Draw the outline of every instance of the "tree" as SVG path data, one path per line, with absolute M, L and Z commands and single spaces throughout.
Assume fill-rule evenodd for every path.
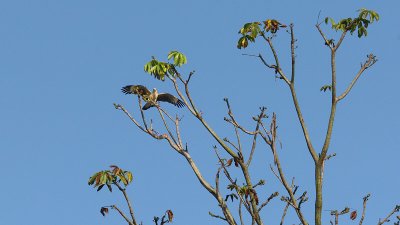
M 280 144 L 278 133 L 277 117 L 274 113 L 268 115 L 265 107 L 260 107 L 259 113 L 253 117 L 254 123 L 254 129 L 243 127 L 234 114 L 228 98 L 224 98 L 227 108 L 228 116 L 223 119 L 231 125 L 236 137 L 235 142 L 220 136 L 205 119 L 202 112 L 197 106 L 190 93 L 190 82 L 195 73 L 191 72 L 186 76 L 180 73 L 180 67 L 187 63 L 186 56 L 178 51 L 171 51 L 167 57 L 167 61 L 160 61 L 153 57 L 144 67 L 145 71 L 160 81 L 170 81 L 180 99 L 188 109 L 191 115 L 198 120 L 204 129 L 208 131 L 217 144 L 213 146 L 219 166 L 215 176 L 214 185 L 205 179 L 190 154 L 188 144 L 181 136 L 180 124 L 181 120 L 178 115 L 174 117 L 155 100 L 151 100 L 149 91 L 145 93 L 137 91 L 132 93 L 137 94 L 138 106 L 141 117 L 140 122 L 129 113 L 125 107 L 119 104 L 114 104 L 115 108 L 122 111 L 134 124 L 140 130 L 156 140 L 165 140 L 171 148 L 185 158 L 200 183 L 215 199 L 223 215 L 214 214 L 210 211 L 210 215 L 231 225 L 246 224 L 247 219 L 251 219 L 251 224 L 264 225 L 260 212 L 272 200 L 280 196 L 285 205 L 281 219 L 282 225 L 290 207 L 294 211 L 302 225 L 310 224 L 311 219 L 306 217 L 302 210 L 302 204 L 308 201 L 308 191 L 300 191 L 300 186 L 296 184 L 295 179 L 289 179 L 285 173 L 278 152 Z M 315 148 L 312 141 L 297 98 L 295 86 L 296 70 L 296 41 L 293 23 L 288 26 L 274 19 L 267 19 L 261 22 L 246 23 L 239 31 L 240 37 L 237 44 L 237 48 L 242 49 L 246 48 L 258 38 L 266 42 L 274 59 L 274 63 L 269 63 L 261 54 L 255 55 L 243 54 L 259 59 L 266 68 L 272 70 L 276 77 L 288 86 L 309 154 L 314 163 L 315 173 L 315 211 L 314 224 L 320 225 L 324 223 L 321 217 L 323 206 L 323 183 L 325 162 L 336 155 L 328 154 L 329 150 L 337 106 L 339 102 L 345 99 L 363 73 L 377 62 L 376 56 L 368 53 L 366 61 L 362 62 L 359 70 L 343 93 L 338 93 L 336 79 L 336 54 L 345 38 L 348 34 L 352 35 L 357 31 L 358 38 L 366 37 L 369 25 L 379 20 L 379 15 L 372 10 L 360 9 L 357 17 L 341 19 L 337 22 L 329 17 L 324 19 L 325 24 L 330 24 L 332 29 L 340 33 L 340 37 L 338 41 L 328 38 L 321 27 L 323 22 L 317 22 L 316 27 L 323 41 L 322 45 L 330 50 L 331 79 L 330 83 L 321 87 L 321 91 L 330 92 L 331 96 L 330 113 L 324 143 L 321 150 Z M 258 190 L 265 184 L 264 180 L 254 181 L 249 171 L 258 142 L 265 143 L 271 151 L 274 163 L 270 167 L 272 172 L 282 185 L 283 195 L 277 191 L 270 194 L 269 198 L 263 199 L 258 194 Z M 282 30 L 286 30 L 290 35 L 291 70 L 287 73 L 280 64 L 279 56 L 274 46 L 274 40 Z M 113 172 L 119 167 L 112 167 L 114 171 L 106 171 L 98 172 L 90 178 L 89 184 L 101 189 L 105 184 L 111 192 L 110 185 L 115 185 L 126 196 L 126 191 L 119 186 L 119 181 L 126 183 L 119 173 Z M 158 112 L 165 130 L 162 132 L 153 128 L 152 120 L 148 120 L 142 108 L 142 101 L 152 104 Z M 347 206 L 342 210 L 330 210 L 333 217 L 331 224 L 339 224 L 339 216 L 350 213 L 350 220 L 357 220 L 357 210 L 351 210 Z M 116 206 L 110 206 L 121 214 L 130 225 L 138 224 L 135 220 L 131 206 L 127 197 L 126 198 L 132 217 L 128 219 Z M 378 222 L 378 224 L 386 223 L 396 213 L 400 211 L 400 205 L 396 205 L 386 218 Z M 370 193 L 363 198 L 363 209 L 358 223 L 363 224 L 366 206 Z M 249 136 L 251 149 L 247 152 L 243 147 L 242 134 Z M 395 224 L 400 224 L 400 216 L 396 216 L 398 220 Z M 221 174 L 225 176 L 225 181 L 220 180 Z M 102 215 L 109 210 L 101 209 Z M 171 221 L 172 217 L 167 220 L 162 219 L 161 224 L 165 221 Z M 154 219 L 154 223 L 158 224 L 158 219 Z M 165 215 L 170 215 L 168 210 Z M 222 188 L 226 184 L 226 190 Z

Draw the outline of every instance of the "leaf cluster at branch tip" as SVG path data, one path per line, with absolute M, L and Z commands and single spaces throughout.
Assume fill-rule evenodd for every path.
M 354 18 L 347 18 L 343 19 L 336 23 L 333 18 L 329 17 L 326 17 L 324 21 L 327 25 L 330 22 L 332 26 L 332 30 L 333 29 L 337 31 L 340 30 L 344 32 L 350 31 L 350 34 L 352 34 L 357 30 L 358 37 L 360 38 L 363 36 L 367 36 L 368 32 L 367 31 L 368 26 L 372 23 L 379 20 L 380 18 L 378 13 L 372 10 L 368 10 L 364 8 L 358 10 L 359 14 L 358 17 Z
M 170 51 L 167 58 L 168 60 L 173 59 L 173 63 L 159 61 L 152 57 L 152 60 L 145 64 L 144 69 L 144 71 L 155 77 L 156 79 L 164 81 L 166 75 L 169 76 L 174 77 L 177 75 L 176 72 L 175 67 L 180 67 L 185 64 L 187 63 L 187 59 L 185 55 L 177 51 Z
M 97 186 L 97 191 L 99 191 L 105 186 L 107 186 L 110 192 L 112 192 L 112 185 L 122 182 L 125 186 L 129 185 L 132 181 L 133 180 L 133 176 L 131 172 L 129 171 L 125 171 L 118 167 L 114 165 L 110 165 L 111 170 L 106 170 L 98 172 L 97 172 L 92 176 L 90 177 L 88 181 L 88 185 L 92 185 L 95 189 Z
M 278 28 L 283 28 L 287 26 L 274 19 L 268 19 L 264 21 L 263 22 L 264 25 L 262 29 L 261 27 L 262 23 L 260 22 L 252 22 L 244 24 L 244 26 L 237 32 L 243 36 L 239 38 L 237 45 L 238 50 L 239 49 L 248 47 L 249 42 L 255 42 L 255 40 L 258 36 L 262 35 L 266 32 L 271 32 L 269 33 L 274 34 L 280 29 Z

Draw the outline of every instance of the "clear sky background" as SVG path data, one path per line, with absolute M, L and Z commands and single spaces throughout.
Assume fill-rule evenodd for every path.
M 324 209 L 341 209 L 346 206 L 361 210 L 363 195 L 372 194 L 367 211 L 366 224 L 374 224 L 400 202 L 399 158 L 400 150 L 398 145 L 400 124 L 398 55 L 400 48 L 400 21 L 398 17 L 399 0 L 277 1 L 240 1 L 236 0 L 200 1 L 120 1 L 88 0 L 50 1 L 5 0 L 0 2 L 0 165 L 2 175 L 0 189 L 0 225 L 38 224 L 43 225 L 78 225 L 125 224 L 113 210 L 105 219 L 98 213 L 101 206 L 115 204 L 123 206 L 122 196 L 118 193 L 97 192 L 87 185 L 87 179 L 95 172 L 114 164 L 133 172 L 134 180 L 128 191 L 133 201 L 138 220 L 150 225 L 154 215 L 160 215 L 167 209 L 172 209 L 176 217 L 174 224 L 216 224 L 220 222 L 208 217 L 208 210 L 220 214 L 215 201 L 200 185 L 184 159 L 168 147 L 165 141 L 155 141 L 138 130 L 121 112 L 114 109 L 112 102 L 123 104 L 138 119 L 137 104 L 132 96 L 124 96 L 119 89 L 126 84 L 143 84 L 151 88 L 156 87 L 161 91 L 173 91 L 171 83 L 158 81 L 143 72 L 143 66 L 153 55 L 163 61 L 170 50 L 178 50 L 186 54 L 188 61 L 182 72 L 197 71 L 192 80 L 192 94 L 204 116 L 221 136 L 233 138 L 234 133 L 223 119 L 227 112 L 222 98 L 229 97 L 236 116 L 245 126 L 254 127 L 251 117 L 257 113 L 259 106 L 267 106 L 269 114 L 277 112 L 280 138 L 283 144 L 280 154 L 287 177 L 295 176 L 301 191 L 306 190 L 310 193 L 310 201 L 303 206 L 308 220 L 312 222 L 314 200 L 312 160 L 308 154 L 286 85 L 280 81 L 255 58 L 242 56 L 242 53 L 255 54 L 262 53 L 271 62 L 272 58 L 265 44 L 260 41 L 255 45 L 244 50 L 237 50 L 238 29 L 246 22 L 275 18 L 287 24 L 294 22 L 297 41 L 297 89 L 304 115 L 316 148 L 322 147 L 329 111 L 329 93 L 320 92 L 319 88 L 329 82 L 329 52 L 314 26 L 318 15 L 339 18 L 356 16 L 356 10 L 363 7 L 376 10 L 381 16 L 381 20 L 370 27 L 368 38 L 347 37 L 337 55 L 339 93 L 345 89 L 369 53 L 377 55 L 379 61 L 364 74 L 347 98 L 339 104 L 330 152 L 338 155 L 327 163 L 324 188 L 325 196 Z M 182 128 L 191 153 L 206 178 L 212 183 L 217 167 L 217 163 L 212 147 L 216 143 L 186 109 L 180 109 L 164 104 L 167 110 L 183 115 Z M 260 198 L 265 199 L 273 192 L 285 193 L 269 170 L 269 164 L 273 162 L 269 149 L 260 142 L 252 170 L 254 180 L 264 178 L 267 183 L 260 192 Z M 275 41 L 284 69 L 289 69 L 289 34 L 281 32 Z M 263 212 L 264 220 L 276 225 L 285 204 L 276 198 Z M 292 211 L 287 218 L 288 224 L 299 223 Z M 323 211 L 324 224 L 329 224 L 329 211 Z M 338 36 L 323 25 L 324 30 L 336 40 Z M 148 110 L 148 117 L 158 118 L 155 110 Z M 350 224 L 347 217 L 342 224 Z

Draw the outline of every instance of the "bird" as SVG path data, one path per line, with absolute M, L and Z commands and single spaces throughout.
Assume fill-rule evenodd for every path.
M 141 109 L 146 110 L 152 107 L 156 106 L 157 102 L 161 101 L 170 103 L 180 108 L 185 106 L 185 103 L 173 95 L 168 93 L 158 93 L 157 89 L 155 87 L 151 93 L 145 86 L 141 85 L 128 85 L 121 88 L 122 92 L 126 94 L 135 94 L 141 96 L 146 103 L 143 107 L 144 108 Z

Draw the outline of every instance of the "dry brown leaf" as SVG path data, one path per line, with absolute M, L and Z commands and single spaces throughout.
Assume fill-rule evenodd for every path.
M 355 220 L 357 217 L 357 211 L 356 210 L 352 212 L 351 211 L 350 218 L 351 220 Z

